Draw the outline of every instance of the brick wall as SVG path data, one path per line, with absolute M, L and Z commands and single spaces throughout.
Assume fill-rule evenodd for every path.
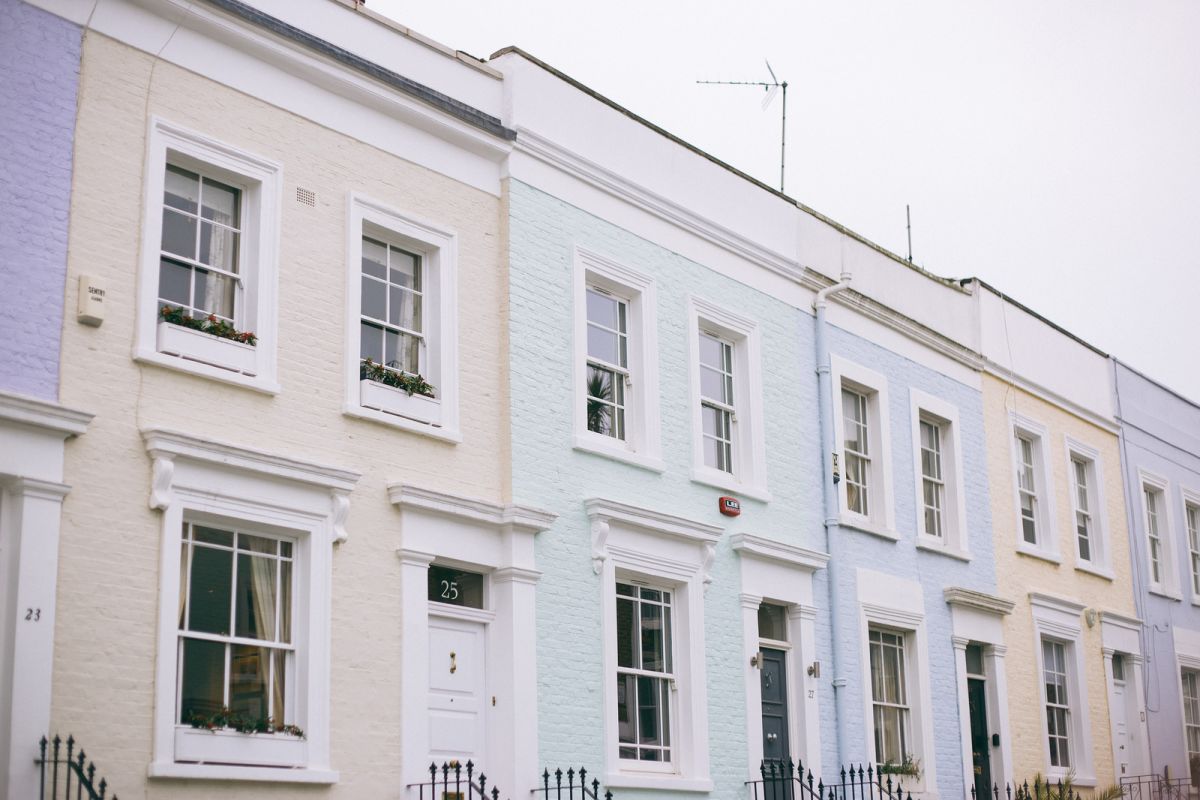
M 0 389 L 54 401 L 58 399 L 58 355 L 63 313 L 63 293 L 66 268 L 68 215 L 81 35 L 80 27 L 17 0 L 0 3 L 0 148 L 0 314 Z

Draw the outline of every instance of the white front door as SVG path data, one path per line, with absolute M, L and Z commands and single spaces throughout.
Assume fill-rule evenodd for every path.
M 1113 698 L 1114 728 L 1116 736 L 1116 755 L 1117 759 L 1116 772 L 1118 779 L 1131 774 L 1129 767 L 1134 756 L 1129 727 L 1129 706 L 1126 695 L 1126 685 L 1124 680 L 1115 680 L 1113 688 Z
M 429 737 L 432 760 L 439 764 L 456 759 L 464 764 L 469 760 L 478 765 L 483 764 L 485 739 L 485 641 L 486 627 L 484 623 L 438 616 L 431 613 L 429 620 Z

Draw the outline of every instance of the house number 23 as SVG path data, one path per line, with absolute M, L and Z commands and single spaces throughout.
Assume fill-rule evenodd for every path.
M 41 615 L 41 608 L 27 608 L 24 617 L 25 621 L 39 622 Z
M 459 599 L 459 591 L 457 581 L 441 580 L 441 598 L 453 601 Z

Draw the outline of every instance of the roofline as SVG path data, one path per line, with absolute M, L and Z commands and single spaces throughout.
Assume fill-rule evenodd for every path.
M 915 264 L 779 190 L 772 187 L 668 131 L 591 88 L 517 46 L 506 46 L 489 55 L 488 62 L 509 53 L 519 56 L 603 104 L 661 136 L 740 178 L 784 201 L 884 256 L 912 270 L 949 288 L 963 291 L 962 280 L 940 276 Z
M 237 0 L 205 0 L 210 4 L 244 21 L 259 27 L 383 83 L 400 92 L 423 102 L 469 125 L 501 139 L 513 141 L 517 132 L 504 126 L 500 119 L 388 69 Z
M 1163 391 L 1186 403 L 1200 411 L 1200 402 L 1198 402 L 1156 379 L 1133 367 L 1124 361 L 1114 356 L 1110 356 L 1111 360 L 1125 369 L 1147 381 Z M 1114 379 L 1114 384 L 1119 395 L 1120 392 L 1119 385 Z
M 987 289 L 1018 308 L 1060 333 L 1104 358 L 1112 358 L 1111 355 L 1047 318 L 1033 309 L 978 277 L 965 278 L 962 283 L 974 282 Z

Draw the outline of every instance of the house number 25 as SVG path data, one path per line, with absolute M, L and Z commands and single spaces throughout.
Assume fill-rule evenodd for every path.
M 454 581 L 442 580 L 441 583 L 441 598 L 453 601 L 458 599 L 459 595 L 458 583 Z
M 24 617 L 25 621 L 39 622 L 41 615 L 41 608 L 27 608 Z

